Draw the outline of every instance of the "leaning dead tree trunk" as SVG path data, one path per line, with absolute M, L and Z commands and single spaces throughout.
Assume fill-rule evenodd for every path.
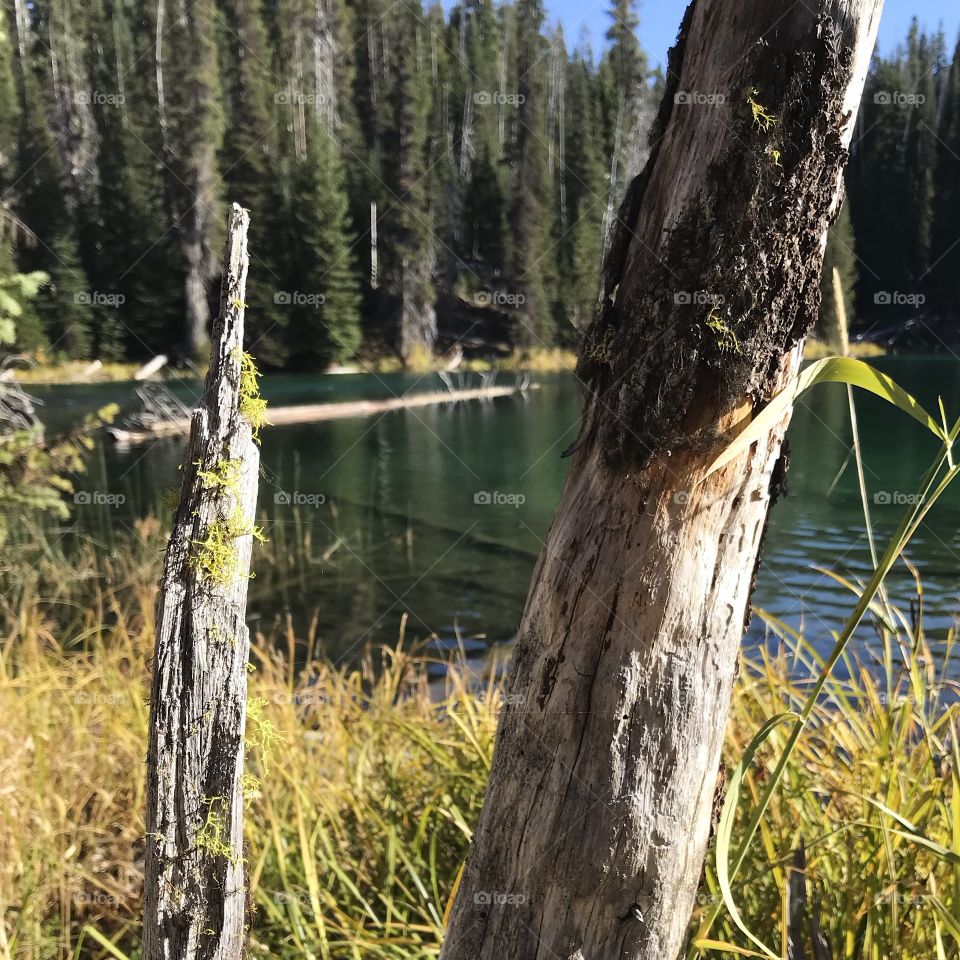
M 228 960 L 241 957 L 244 940 L 244 899 L 242 845 L 242 788 L 249 643 L 245 614 L 259 463 L 254 427 L 248 417 L 251 384 L 242 354 L 248 215 L 235 204 L 230 213 L 219 315 L 213 329 L 210 363 L 201 404 L 194 413 L 180 497 L 165 558 L 156 616 L 157 641 L 150 710 L 144 936 L 145 960 Z
M 673 960 L 684 940 L 709 836 L 722 740 L 768 510 L 782 480 L 784 423 L 732 463 L 706 478 L 707 469 L 734 431 L 797 374 L 802 344 L 816 317 L 827 227 L 839 208 L 847 149 L 877 29 L 882 0 L 696 0 L 686 11 L 645 170 L 630 186 L 604 270 L 602 306 L 582 345 L 579 373 L 588 390 L 585 411 L 564 491 L 533 578 L 518 637 L 510 695 L 502 713 L 486 799 L 449 925 L 442 960 Z

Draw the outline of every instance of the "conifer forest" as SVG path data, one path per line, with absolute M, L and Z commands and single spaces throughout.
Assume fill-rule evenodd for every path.
M 262 0 L 6 0 L 0 32 L 0 276 L 43 275 L 46 280 L 7 333 L 17 351 L 47 359 L 145 360 L 158 353 L 181 359 L 201 356 L 216 303 L 226 204 L 236 200 L 250 211 L 252 263 L 248 300 L 251 349 L 265 368 L 317 370 L 359 358 L 393 356 L 412 366 L 451 349 L 490 355 L 575 345 L 596 304 L 600 261 L 627 184 L 642 168 L 663 78 L 643 47 L 643 27 L 630 0 L 612 0 L 606 37 L 569 37 L 547 19 L 542 0 L 468 0 L 448 11 L 413 0 Z M 960 331 L 960 247 L 955 240 L 960 204 L 960 65 L 947 37 L 915 27 L 892 55 L 874 59 L 854 139 L 846 206 L 832 233 L 827 260 L 845 279 L 854 335 L 935 350 L 956 340 Z

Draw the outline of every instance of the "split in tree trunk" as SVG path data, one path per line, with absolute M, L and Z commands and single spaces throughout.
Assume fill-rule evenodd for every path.
M 242 848 L 242 793 L 249 643 L 245 612 L 260 457 L 248 413 L 252 378 L 243 356 L 244 291 L 248 266 L 246 212 L 234 204 L 230 214 L 219 315 L 214 326 L 209 367 L 201 405 L 194 411 L 181 491 L 165 559 L 157 606 L 156 627 L 157 640 L 150 710 L 144 936 L 144 960 L 233 960 L 241 957 L 244 939 L 244 894 Z
M 518 636 L 510 693 L 501 718 L 486 800 L 452 913 L 441 960 L 673 960 L 684 942 L 708 840 L 722 742 L 768 509 L 782 482 L 785 463 L 781 450 L 786 421 L 727 467 L 704 479 L 708 467 L 729 435 L 797 374 L 804 338 L 816 318 L 826 229 L 839 208 L 847 149 L 876 34 L 882 0 L 820 0 L 812 5 L 782 0 L 697 0 L 689 8 L 669 62 L 667 87 L 646 168 L 629 188 L 605 263 L 601 308 L 581 347 L 579 374 L 588 388 L 585 412 L 561 500 L 536 569 Z

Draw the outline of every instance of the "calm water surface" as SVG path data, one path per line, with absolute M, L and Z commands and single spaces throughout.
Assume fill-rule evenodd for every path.
M 301 624 L 316 611 L 321 641 L 329 655 L 347 658 L 367 642 L 395 642 L 402 613 L 408 614 L 407 634 L 477 648 L 514 636 L 533 567 L 557 501 L 568 463 L 559 454 L 576 435 L 580 403 L 578 386 L 570 375 L 539 376 L 539 389 L 524 397 L 394 412 L 377 417 L 271 428 L 263 435 L 260 510 L 274 549 L 284 549 L 310 531 L 309 555 L 298 554 L 294 573 L 266 592 L 251 581 L 251 616 L 265 623 L 289 609 Z M 845 388 L 830 384 L 805 397 L 796 412 L 790 434 L 792 457 L 789 495 L 774 510 L 754 603 L 827 645 L 851 606 L 851 595 L 816 568 L 825 567 L 862 580 L 869 574 L 869 555 L 853 463 Z M 937 448 L 918 424 L 873 397 L 857 396 L 875 532 L 881 544 L 892 531 Z M 139 515 L 158 510 L 178 481 L 183 444 L 174 438 L 124 449 L 103 443 L 90 475 L 79 486 L 125 496 L 122 507 L 77 507 L 75 521 L 82 531 L 120 530 Z M 928 626 L 940 632 L 953 622 L 960 588 L 960 485 L 939 505 L 908 553 L 923 577 Z M 273 405 L 392 396 L 409 390 L 444 389 L 433 376 L 267 376 L 263 391 Z M 938 392 L 953 416 L 960 414 L 960 361 L 935 358 L 890 358 L 876 363 L 933 410 Z M 89 408 L 113 401 L 129 408 L 133 392 L 128 385 L 35 387 L 50 425 L 67 424 Z M 894 579 L 894 595 L 909 599 L 910 576 L 902 566 Z M 188 400 L 200 386 L 184 383 L 176 388 Z M 755 619 L 751 640 L 762 630 Z

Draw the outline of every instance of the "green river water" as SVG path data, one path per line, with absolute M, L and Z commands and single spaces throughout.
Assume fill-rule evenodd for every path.
M 288 609 L 303 624 L 316 613 L 319 637 L 328 655 L 350 658 L 367 642 L 395 643 L 402 613 L 407 613 L 407 635 L 476 650 L 514 636 L 533 566 L 549 524 L 569 462 L 559 455 L 576 435 L 580 403 L 579 387 L 571 375 L 535 377 L 539 388 L 523 396 L 391 412 L 380 416 L 270 428 L 263 433 L 260 508 L 269 538 L 282 545 L 310 530 L 310 554 L 283 583 L 272 582 L 268 596 L 252 581 L 250 616 L 264 624 Z M 851 595 L 815 568 L 824 566 L 861 579 L 869 573 L 869 559 L 855 471 L 849 459 L 850 435 L 845 388 L 832 384 L 807 395 L 797 409 L 790 433 L 792 456 L 788 496 L 775 507 L 754 602 L 827 646 L 851 606 Z M 140 515 L 161 509 L 165 491 L 177 487 L 183 442 L 165 439 L 123 449 L 104 441 L 79 489 L 114 495 L 75 509 L 73 524 L 103 541 Z M 860 395 L 858 409 L 875 532 L 881 543 L 894 528 L 936 449 L 917 423 L 877 399 Z M 935 511 L 909 551 L 924 580 L 928 626 L 939 632 L 954 622 L 960 584 L 960 486 Z M 444 389 L 436 377 L 362 375 L 267 376 L 263 393 L 273 405 L 386 397 L 412 390 Z M 953 417 L 960 414 L 960 361 L 938 358 L 889 358 L 876 363 L 933 410 L 939 393 Z M 40 387 L 30 391 L 45 402 L 40 414 L 54 428 L 108 401 L 131 407 L 132 387 L 124 384 Z M 893 579 L 894 596 L 909 598 L 909 574 L 902 567 Z M 184 383 L 175 388 L 187 400 L 196 395 L 200 384 Z M 750 641 L 759 639 L 762 627 L 755 619 Z

